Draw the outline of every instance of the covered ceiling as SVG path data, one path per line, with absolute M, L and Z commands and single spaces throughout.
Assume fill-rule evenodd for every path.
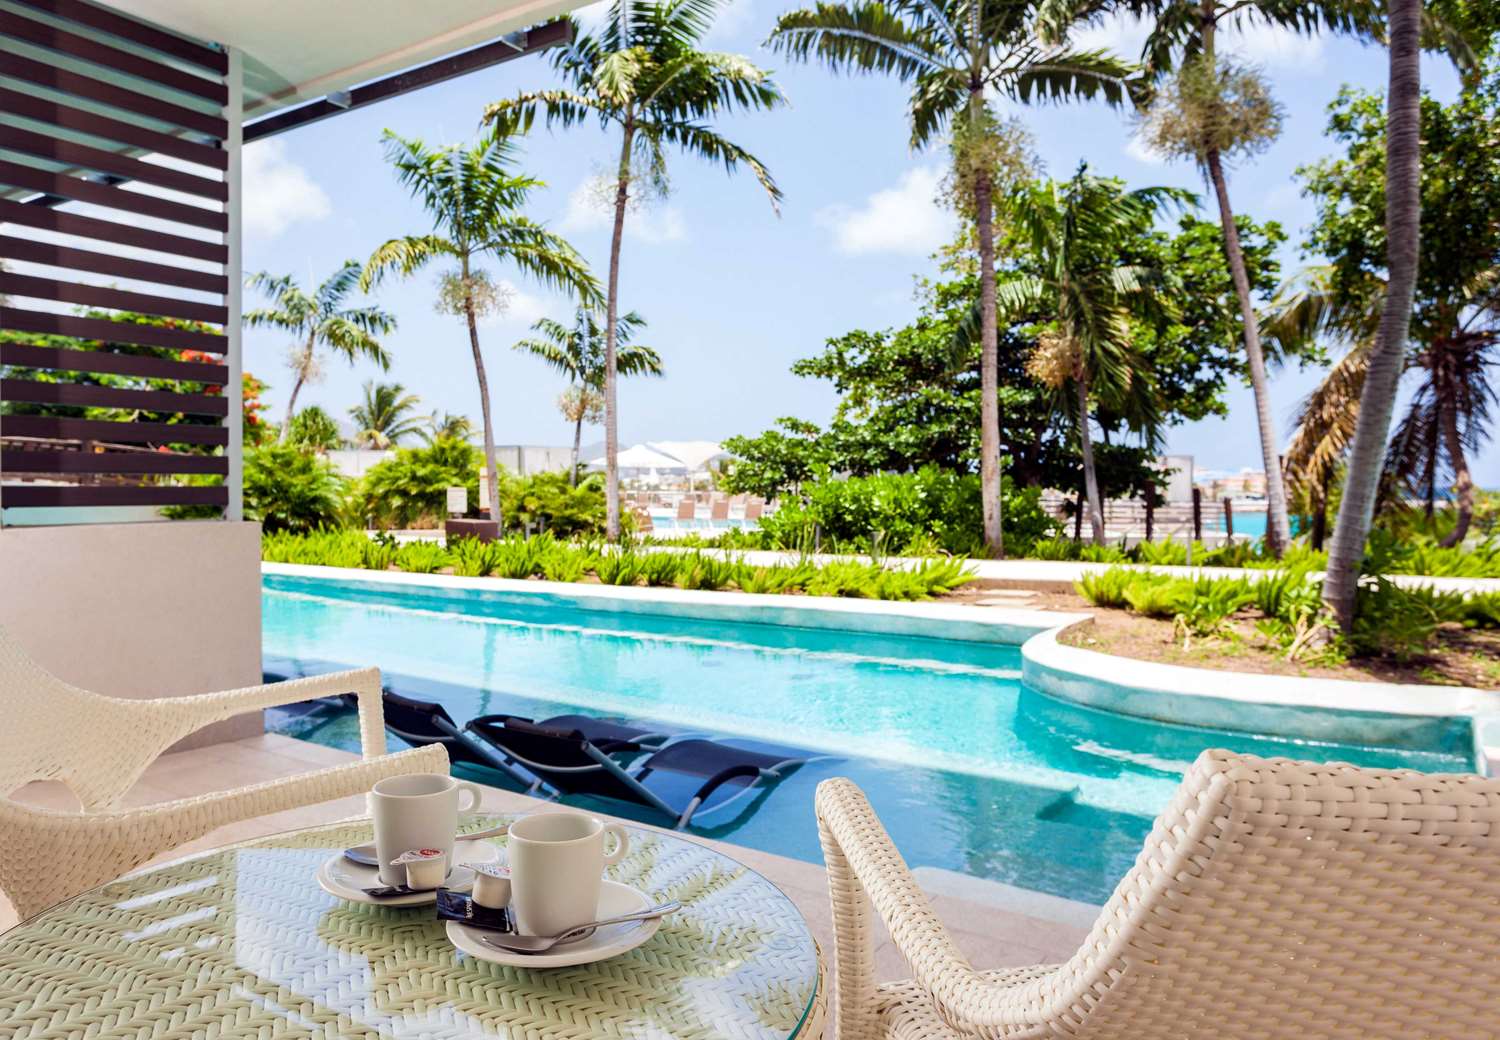
M 186 35 L 240 49 L 245 54 L 245 119 L 255 118 L 489 42 L 508 33 L 542 23 L 583 4 L 580 0 L 267 0 L 104 0 L 104 5 Z

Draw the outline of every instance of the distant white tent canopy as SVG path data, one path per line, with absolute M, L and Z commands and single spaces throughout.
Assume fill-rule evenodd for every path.
M 712 464 L 731 458 L 730 454 L 724 451 L 719 443 L 707 441 L 659 442 L 647 442 L 647 447 L 679 460 L 692 472 L 702 472 Z
M 654 471 L 674 473 L 687 473 L 689 468 L 683 461 L 670 455 L 665 454 L 646 444 L 639 444 L 619 452 L 616 465 L 622 470 Z M 587 462 L 589 468 L 604 468 L 606 464 L 606 457 L 600 457 Z

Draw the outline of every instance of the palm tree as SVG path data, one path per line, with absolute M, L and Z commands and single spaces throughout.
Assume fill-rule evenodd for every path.
M 442 275 L 438 309 L 465 319 L 480 397 L 490 520 L 500 522 L 498 471 L 495 459 L 494 427 L 486 372 L 478 334 L 478 317 L 505 307 L 505 293 L 478 264 L 483 257 L 507 261 L 544 284 L 590 300 L 598 298 L 598 288 L 581 256 L 564 240 L 519 213 L 533 189 L 544 186 L 541 181 L 512 171 L 515 147 L 497 133 L 471 147 L 455 146 L 431 148 L 416 139 L 405 139 L 388 130 L 383 134 L 387 157 L 398 177 L 431 216 L 433 231 L 391 239 L 374 250 L 361 285 L 374 285 L 390 270 L 407 277 L 437 259 L 448 259 L 458 266 Z
M 351 441 L 358 447 L 385 450 L 396 446 L 403 438 L 421 433 L 426 422 L 414 413 L 421 400 L 416 394 L 408 393 L 401 383 L 377 383 L 368 380 L 363 387 L 363 402 L 351 408 L 349 414 L 357 429 Z
M 318 349 L 326 348 L 352 364 L 364 357 L 377 363 L 383 371 L 389 371 L 390 355 L 377 338 L 394 332 L 397 323 L 394 316 L 373 306 L 346 308 L 341 304 L 361 280 L 361 264 L 351 259 L 310 294 L 298 286 L 290 275 L 276 277 L 264 271 L 249 276 L 247 286 L 263 290 L 275 303 L 274 308 L 253 309 L 242 317 L 247 327 L 274 327 L 293 333 L 296 338 L 287 359 L 295 377 L 281 434 L 283 440 L 296 410 L 297 397 L 305 383 L 318 380 L 321 370 Z
M 845 4 L 822 3 L 781 15 L 768 43 L 775 49 L 801 61 L 817 57 L 834 71 L 885 72 L 913 86 L 909 110 L 912 148 L 925 148 L 952 127 L 955 146 L 954 186 L 971 197 L 978 238 L 981 329 L 981 470 L 984 540 L 993 553 L 1002 553 L 998 352 L 994 280 L 995 254 L 993 217 L 997 196 L 996 158 L 1004 129 L 985 98 L 992 92 L 1020 101 L 1101 97 L 1115 106 L 1126 101 L 1130 66 L 1100 51 L 1072 50 L 1065 41 L 1073 25 L 1104 10 L 1102 0 L 1064 0 L 1041 6 L 1019 0 L 852 0 Z
M 549 318 L 540 319 L 531 328 L 538 336 L 515 343 L 514 349 L 526 352 L 541 359 L 567 378 L 570 390 L 577 389 L 577 394 L 565 394 L 560 403 L 567 417 L 575 426 L 571 459 L 570 482 L 576 484 L 583 421 L 594 411 L 593 400 L 602 399 L 606 380 L 605 337 L 596 311 L 579 306 L 571 327 Z M 662 376 L 661 357 L 653 348 L 630 342 L 646 323 L 638 313 L 633 311 L 621 316 L 616 325 L 615 371 L 620 376 L 643 375 Z
M 1420 67 L 1422 11 L 1421 0 L 1388 0 L 1389 75 L 1386 162 L 1387 285 L 1377 334 L 1370 357 L 1323 589 L 1324 598 L 1345 633 L 1353 626 L 1359 572 L 1372 519 L 1389 427 L 1404 363 L 1414 298 L 1420 242 Z
M 732 174 L 741 164 L 750 167 L 775 207 L 782 195 L 766 167 L 751 152 L 719 135 L 708 123 L 713 117 L 735 110 L 773 109 L 786 101 L 768 74 L 740 55 L 698 50 L 705 34 L 729 0 L 613 0 L 607 24 L 597 33 L 581 35 L 554 55 L 553 67 L 569 81 L 572 89 L 526 92 L 488 106 L 485 118 L 501 126 L 528 131 L 541 111 L 548 126 L 572 127 L 595 117 L 603 128 L 618 128 L 620 144 L 614 171 L 614 208 L 606 302 L 604 395 L 606 455 L 606 536 L 618 540 L 620 529 L 617 398 L 620 258 L 623 230 L 636 181 L 644 179 L 647 187 L 664 188 L 668 147 L 723 165 Z
M 325 454 L 342 446 L 343 439 L 336 420 L 318 405 L 310 405 L 290 417 L 283 432 L 284 438 L 292 444 L 317 454 Z
M 1386 450 L 1380 489 L 1388 494 L 1402 485 L 1424 489 L 1431 515 L 1441 458 L 1453 476 L 1456 523 L 1441 543 L 1447 547 L 1462 543 L 1472 522 L 1475 495 L 1467 457 L 1487 441 L 1490 410 L 1497 397 L 1492 381 L 1500 338 L 1500 310 L 1494 293 L 1500 274 L 1492 267 L 1464 284 L 1437 310 L 1449 320 L 1428 332 L 1428 340 L 1409 353 L 1404 367 L 1417 369 L 1423 376 Z M 1378 334 L 1385 283 L 1378 275 L 1366 274 L 1362 285 L 1336 291 L 1333 265 L 1317 265 L 1304 270 L 1281 288 L 1261 323 L 1267 337 L 1286 346 L 1320 338 L 1342 343 L 1347 351 L 1302 404 L 1284 462 L 1290 482 L 1314 503 L 1315 524 L 1326 501 L 1326 488 L 1354 437 L 1371 353 Z
M 453 440 L 468 441 L 474 431 L 473 422 L 468 416 L 452 413 L 435 411 L 426 419 L 426 428 L 420 432 L 425 442 L 430 445 L 439 440 Z
M 1001 280 L 996 288 L 999 313 L 1016 321 L 1046 310 L 1054 317 L 1027 369 L 1055 390 L 1071 383 L 1073 398 L 1066 406 L 1076 422 L 1083 465 L 1085 492 L 1093 542 L 1104 545 L 1105 529 L 1090 432 L 1091 399 L 1099 399 L 1127 419 L 1134 430 L 1154 441 L 1157 426 L 1153 384 L 1134 346 L 1136 321 L 1163 319 L 1171 308 L 1161 290 L 1173 283 L 1169 273 L 1120 259 L 1127 242 L 1149 229 L 1163 207 L 1194 202 L 1193 194 L 1178 189 L 1155 187 L 1126 191 L 1119 181 L 1093 176 L 1082 165 L 1070 181 L 1032 183 L 1013 192 L 1006 200 L 1006 215 L 1027 252 L 1022 273 Z

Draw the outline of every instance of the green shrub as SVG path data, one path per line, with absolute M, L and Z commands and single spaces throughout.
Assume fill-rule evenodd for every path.
M 566 472 L 543 472 L 525 477 L 507 476 L 501 480 L 501 499 L 502 517 L 508 531 L 543 530 L 562 538 L 603 533 L 605 527 L 606 505 L 603 477 L 597 474 L 586 477 L 575 487 L 570 485 Z
M 877 475 L 839 479 L 828 478 L 804 485 L 802 499 L 786 498 L 777 511 L 763 519 L 760 526 L 768 546 L 798 551 L 808 546 L 812 531 L 819 530 L 824 550 L 842 549 L 868 553 L 880 546 L 890 552 L 929 551 L 935 546 L 948 553 L 971 554 L 982 549 L 982 498 L 978 476 L 925 467 L 914 473 Z M 1039 488 L 1014 489 L 1007 482 L 1002 497 L 1007 551 L 1014 554 L 1059 531 L 1058 523 L 1041 507 Z
M 451 561 L 448 553 L 442 546 L 433 542 L 415 541 L 402 545 L 395 555 L 394 562 L 397 568 L 404 572 L 419 573 L 434 573 L 449 565 Z
M 1077 593 L 1098 608 L 1123 609 L 1127 607 L 1126 590 L 1136 578 L 1139 572 L 1131 571 L 1119 566 L 1113 566 L 1104 571 L 1085 573 L 1075 585 Z
M 1463 602 L 1459 619 L 1466 628 L 1500 628 L 1500 592 L 1471 595 Z
M 1125 587 L 1124 596 L 1130 610 L 1148 617 L 1171 620 L 1184 609 L 1192 595 L 1192 582 L 1146 572 L 1135 574 L 1135 579 Z
M 562 543 L 556 543 L 549 548 L 539 561 L 541 576 L 551 581 L 564 582 L 580 582 L 585 574 L 596 566 L 597 561 L 594 553 L 589 550 L 575 547 Z
M 394 539 L 384 534 L 379 534 L 371 538 L 366 538 L 362 553 L 363 557 L 362 566 L 366 569 L 384 571 L 393 566 L 399 548 Z
M 464 537 L 450 540 L 447 546 L 455 575 L 467 577 L 486 577 L 494 573 L 496 561 L 492 542 L 485 542 L 473 537 Z
M 478 503 L 478 474 L 483 454 L 465 441 L 449 438 L 438 438 L 428 446 L 397 450 L 394 455 L 371 468 L 360 482 L 358 492 L 359 508 L 365 523 L 376 528 L 437 527 L 446 515 L 446 496 L 448 487 L 466 487 L 471 508 Z
M 324 458 L 291 445 L 268 444 L 245 452 L 243 486 L 245 516 L 260 521 L 265 532 L 286 531 L 302 532 L 341 525 L 347 483 Z
M 1192 582 L 1185 600 L 1174 617 L 1174 630 L 1183 636 L 1185 650 L 1189 647 L 1191 637 L 1209 638 L 1225 635 L 1227 619 L 1254 598 L 1246 580 L 1201 578 Z
M 632 551 L 603 552 L 595 562 L 594 570 L 601 583 L 620 586 L 631 586 L 637 584 L 642 574 L 642 562 L 640 557 Z
M 714 591 L 726 588 L 733 582 L 738 568 L 737 562 L 731 559 L 723 559 L 699 552 L 681 560 L 677 573 L 680 586 L 685 589 Z
M 744 564 L 737 566 L 734 582 L 741 590 L 748 593 L 776 594 L 801 591 L 816 572 L 816 568 L 810 561 L 802 560 L 794 565 L 774 565 L 762 567 L 754 567 Z
M 641 567 L 641 574 L 647 585 L 654 587 L 668 587 L 676 585 L 681 567 L 679 556 L 670 552 L 659 552 L 645 555 Z
M 948 593 L 977 579 L 977 571 L 960 558 L 932 558 L 924 560 L 915 567 L 906 572 L 921 583 L 928 597 L 938 593 Z

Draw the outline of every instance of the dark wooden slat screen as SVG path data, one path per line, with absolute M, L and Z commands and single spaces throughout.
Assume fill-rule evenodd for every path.
M 192 270 L 126 258 L 51 243 L 0 235 L 0 257 L 57 267 L 107 275 L 179 288 L 219 294 L 228 293 L 228 280 L 224 275 Z
M 129 113 L 197 132 L 221 140 L 227 135 L 227 122 L 221 117 L 162 100 L 156 97 L 0 50 L 0 73 L 8 76 L 119 108 Z
M 120 389 L 85 384 L 41 382 L 3 378 L 0 382 L 0 396 L 9 401 L 87 407 L 104 407 L 165 413 L 184 413 L 222 417 L 227 414 L 227 400 L 221 395 L 188 394 L 154 390 Z M 8 418 L 3 425 L 9 426 Z
M 179 423 L 158 423 L 83 419 L 68 417 L 12 415 L 3 419 L 5 437 L 13 437 L 129 444 L 184 444 L 228 446 L 228 431 L 219 425 Z
M 224 81 L 207 78 L 152 60 L 137 53 L 108 45 L 78 34 L 68 32 L 45 23 L 0 10 L 0 33 L 75 58 L 115 71 L 135 76 L 161 86 L 223 106 L 229 100 Z
M 52 100 L 0 87 L 0 110 L 62 128 L 116 141 L 219 170 L 227 169 L 227 153 L 217 146 L 200 143 L 167 133 L 156 131 L 139 124 L 68 106 Z
M 230 352 L 230 154 L 227 150 L 230 56 L 224 51 L 149 25 L 91 0 L 12 0 L 0 8 L 0 224 L 18 227 L 0 238 L 0 400 L 17 413 L 0 416 L 0 523 L 15 509 L 185 506 L 226 507 L 231 489 L 193 485 L 193 478 L 228 477 L 239 449 L 225 420 L 238 416 L 240 387 Z M 105 418 L 77 418 L 80 409 L 103 409 Z M 127 281 L 127 285 L 99 285 L 100 276 Z M 102 217 L 77 212 L 78 206 L 98 207 Z
M 106 150 L 59 139 L 17 127 L 0 124 L 0 147 L 64 164 L 79 166 L 222 202 L 228 198 L 228 186 L 221 180 L 214 180 L 131 158 Z
M 53 209 L 0 200 L 0 222 L 6 222 L 178 256 L 218 263 L 227 263 L 228 251 L 225 245 L 140 228 L 135 226 L 62 212 Z
M 200 351 L 222 354 L 228 350 L 227 337 L 207 333 L 127 322 L 0 307 L 0 328 L 36 333 L 72 336 L 104 342 Z
M 227 53 L 142 23 L 107 9 L 77 0 L 15 0 L 19 4 L 99 30 L 165 54 L 200 66 L 222 76 L 228 69 Z
M 9 273 L 0 271 L 0 296 L 12 295 L 72 303 L 88 306 L 139 312 L 145 314 L 222 325 L 227 321 L 227 308 L 219 305 L 197 303 L 102 287 Z
M 228 459 L 222 456 L 197 455 L 144 451 L 112 452 L 6 450 L 0 451 L 0 468 L 9 473 L 81 474 L 197 474 L 220 475 L 227 473 Z
M 18 484 L 5 488 L 4 503 L 7 508 L 146 506 L 169 506 L 196 505 L 224 507 L 228 502 L 228 489 L 224 487 L 195 487 L 150 485 L 128 486 L 63 485 L 38 485 Z
M 228 381 L 228 366 L 141 355 L 121 354 L 106 351 L 88 351 L 0 342 L 0 364 L 49 370 L 110 374 L 201 383 L 220 386 Z

